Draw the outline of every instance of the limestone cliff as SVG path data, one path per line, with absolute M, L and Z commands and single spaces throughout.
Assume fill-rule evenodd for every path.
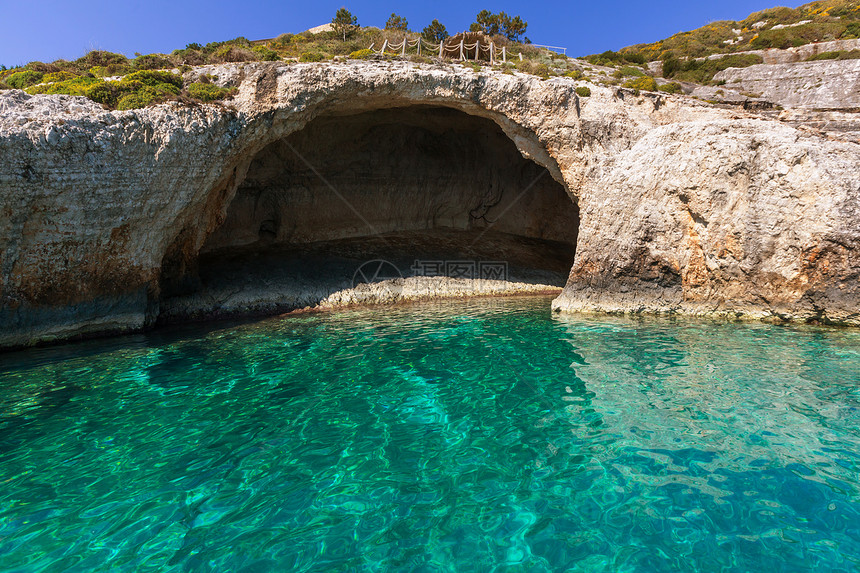
M 244 261 L 260 249 L 289 248 L 300 272 L 321 241 L 350 241 L 396 233 L 407 245 L 428 244 L 401 233 L 466 233 L 451 252 L 467 252 L 480 239 L 483 257 L 491 256 L 494 232 L 513 254 L 537 244 L 522 260 L 543 270 L 576 253 L 567 283 L 553 308 L 562 311 L 678 312 L 860 324 L 860 180 L 857 176 L 860 145 L 737 111 L 721 109 L 680 96 L 648 94 L 591 86 L 592 97 L 577 97 L 574 80 L 476 72 L 457 66 L 419 66 L 398 61 L 321 64 L 228 64 L 207 71 L 240 88 L 231 106 L 188 106 L 176 103 L 130 112 L 109 112 L 79 97 L 26 95 L 17 91 L 0 94 L 0 347 L 88 334 L 141 329 L 156 322 L 170 299 L 200 288 L 203 258 Z M 449 165 L 453 184 L 427 185 L 427 165 Z M 312 154 L 342 127 L 343 144 L 338 158 Z M 556 193 L 566 194 L 575 209 L 566 215 Z M 545 250 L 558 248 L 561 255 L 541 262 Z M 298 253 L 297 244 L 317 244 Z M 425 175 L 401 178 L 408 171 Z
M 730 68 L 715 75 L 714 80 L 724 82 L 726 88 L 754 93 L 767 100 L 785 107 L 835 110 L 860 108 L 860 59 L 852 60 L 830 60 L 790 63 L 759 64 L 744 68 Z

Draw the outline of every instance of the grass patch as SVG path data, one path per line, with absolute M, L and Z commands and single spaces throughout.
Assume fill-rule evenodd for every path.
M 853 50 L 849 51 L 831 51 L 822 53 L 808 57 L 805 61 L 839 60 L 860 59 L 860 50 Z
M 763 63 L 762 57 L 755 54 L 744 54 L 740 55 L 732 55 L 717 59 L 693 60 L 680 61 L 671 56 L 663 61 L 663 78 L 698 83 L 704 85 L 711 83 L 715 74 L 729 68 L 743 68 L 758 64 Z

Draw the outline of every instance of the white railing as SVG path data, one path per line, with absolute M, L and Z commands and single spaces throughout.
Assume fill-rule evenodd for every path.
M 417 48 L 417 54 L 421 56 L 422 48 L 439 57 L 443 57 L 446 51 L 458 52 L 458 60 L 474 59 L 479 61 L 481 53 L 489 55 L 489 63 L 494 66 L 500 59 L 503 64 L 507 62 L 507 51 L 505 45 L 498 50 L 492 40 L 489 44 L 478 42 L 466 44 L 464 39 L 458 44 L 447 44 L 443 41 L 437 44 L 429 42 L 420 37 L 413 40 L 406 38 L 396 43 L 385 40 L 382 47 L 378 52 L 373 49 L 375 44 L 371 44 L 369 49 L 376 53 L 383 54 L 390 50 L 395 53 L 399 51 L 401 55 L 406 56 L 408 48 Z M 518 59 L 522 60 L 521 52 Z
M 562 54 L 566 55 L 566 48 L 564 47 L 552 46 L 536 44 L 530 44 L 531 46 L 540 47 L 552 50 L 561 50 Z

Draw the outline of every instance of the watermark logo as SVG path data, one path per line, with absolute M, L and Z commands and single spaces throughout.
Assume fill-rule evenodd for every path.
M 368 284 L 392 279 L 403 278 L 403 276 L 398 268 L 392 263 L 388 261 L 380 259 L 363 262 L 356 270 L 353 276 L 352 283 L 353 288 L 361 284 Z
M 410 270 L 414 276 L 439 276 L 451 278 L 487 280 L 508 280 L 508 264 L 504 261 L 446 260 L 415 260 Z

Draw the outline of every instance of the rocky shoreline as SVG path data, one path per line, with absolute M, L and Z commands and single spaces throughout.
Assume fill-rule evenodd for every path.
M 169 317 L 170 298 L 199 284 L 201 256 L 218 246 L 253 250 L 264 244 L 298 245 L 305 241 L 358 239 L 373 232 L 419 232 L 443 228 L 480 234 L 495 226 L 525 241 L 567 241 L 576 254 L 563 292 L 552 305 L 558 311 L 673 313 L 860 325 L 860 145 L 822 131 L 838 124 L 853 125 L 853 116 L 807 126 L 801 114 L 792 114 L 793 124 L 735 109 L 725 109 L 690 98 L 591 85 L 591 98 L 575 94 L 579 80 L 484 72 L 448 65 L 418 65 L 405 62 L 345 62 L 317 64 L 226 64 L 215 71 L 221 81 L 237 86 L 238 94 L 227 106 L 167 104 L 129 112 L 108 111 L 85 99 L 67 96 L 29 96 L 17 90 L 0 94 L 0 348 L 94 334 L 145 329 Z M 349 136 L 363 144 L 310 170 L 297 157 L 315 161 L 307 125 L 324 120 L 337 127 L 346 117 L 355 117 Z M 422 284 L 407 278 L 398 300 L 444 295 L 471 296 L 475 291 L 457 284 Z M 437 157 L 451 174 L 444 184 L 421 175 L 403 184 L 397 173 L 419 173 L 426 157 Z M 561 211 L 553 193 L 565 193 L 577 212 L 548 226 L 540 224 Z M 492 173 L 515 164 L 521 182 L 506 190 Z M 345 293 L 332 302 L 386 300 L 388 295 Z M 541 183 L 519 200 L 535 172 Z M 528 164 L 513 162 L 505 144 Z

